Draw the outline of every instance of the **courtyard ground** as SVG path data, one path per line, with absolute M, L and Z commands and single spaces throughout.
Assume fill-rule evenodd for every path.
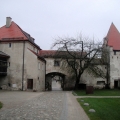
M 89 120 L 88 116 L 86 114 L 77 101 L 75 96 L 72 95 L 72 92 L 62 91 L 41 92 L 31 92 L 13 91 L 0 91 L 0 100 L 3 104 L 3 108 L 1 109 L 0 110 L 0 120 Z
M 73 91 L 73 93 L 76 97 L 81 105 L 84 109 L 87 114 L 91 120 L 120 120 L 120 113 L 119 115 L 120 108 L 117 106 L 120 106 L 120 91 L 119 89 L 109 90 L 103 89 L 105 90 L 94 90 L 94 94 L 86 94 L 85 90 L 83 91 L 84 90 Z M 94 112 L 92 113 L 88 111 L 91 109 L 95 109 L 96 112 L 94 114 Z M 87 106 L 83 105 L 86 103 L 90 104 Z

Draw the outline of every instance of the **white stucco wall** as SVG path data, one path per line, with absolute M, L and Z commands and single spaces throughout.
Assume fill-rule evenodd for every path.
M 106 81 L 106 79 L 101 77 L 94 77 L 94 75 L 92 74 L 90 74 L 86 71 L 88 70 L 85 70 L 81 77 L 80 83 L 86 84 L 87 85 L 91 85 L 95 87 L 93 88 L 96 88 L 105 87 Z M 97 66 L 102 69 L 104 72 L 105 74 L 106 72 L 106 68 L 103 64 L 102 66 L 100 65 Z M 96 82 L 104 82 L 105 83 L 104 86 L 102 86 Z
M 23 43 L 21 42 L 17 43 L 13 42 L 15 43 L 11 43 L 11 47 L 9 47 L 9 43 L 1 43 L 0 46 L 0 50 L 4 52 L 10 56 L 9 60 L 8 61 L 8 70 L 7 74 L 8 73 L 6 78 L 5 81 L 6 79 L 8 83 L 11 83 L 11 87 L 17 86 L 16 87 L 15 89 L 17 89 L 21 88 L 21 84 L 22 78 L 21 80 L 22 72 L 22 57 L 23 53 L 22 55 L 23 47 Z M 9 65 L 10 63 L 10 67 Z
M 70 80 L 69 81 L 68 83 L 75 84 L 75 81 L 72 79 L 71 81 L 69 78 L 70 78 L 71 73 L 69 73 L 64 67 L 64 70 L 59 68 L 62 68 L 59 66 L 54 66 L 54 60 L 56 59 L 52 58 L 45 58 L 47 62 L 46 67 L 46 74 L 53 72 L 59 72 L 65 74 L 66 76 L 65 75 L 66 79 L 68 79 Z M 104 81 L 102 82 L 106 83 L 106 79 L 100 78 L 102 77 L 97 77 L 97 78 L 92 75 L 89 75 L 87 71 L 84 71 L 84 72 L 81 77 L 80 83 L 82 83 L 88 85 L 92 85 L 96 88 L 100 88 L 101 86 L 101 85 L 98 85 L 97 82 L 100 81 Z M 99 66 L 105 73 L 106 71 L 106 69 L 104 65 L 103 66 Z M 102 84 L 102 88 L 103 87 L 106 85 L 103 86 Z M 57 60 L 59 60 L 58 58 Z
M 60 62 L 60 66 L 54 66 L 54 61 L 55 59 L 53 58 L 45 58 L 46 62 L 47 60 L 46 65 L 46 74 L 53 72 L 57 72 L 56 71 L 65 75 L 69 74 L 67 72 L 67 71 L 60 68 L 61 64 Z M 60 59 L 57 59 L 58 60 L 61 62 Z
M 11 47 L 9 47 L 9 43 L 1 43 L 0 46 L 0 50 L 4 52 L 10 56 L 9 60 L 8 61 L 8 65 L 11 64 L 8 67 L 8 73 L 6 77 L 2 78 L 4 82 L 0 82 L 2 85 L 3 83 L 6 84 L 11 83 L 11 88 L 17 90 L 22 89 L 22 75 L 23 57 L 23 42 L 11 42 Z M 33 79 L 33 90 L 36 89 L 34 90 L 40 91 L 45 89 L 45 62 L 38 59 L 36 55 L 27 48 L 33 48 L 35 49 L 33 50 L 37 52 L 38 48 L 34 48 L 36 46 L 32 46 L 32 44 L 28 42 L 25 42 L 25 46 L 24 63 L 24 82 L 23 80 L 24 86 L 24 90 L 27 90 L 27 80 L 29 79 Z M 40 63 L 41 64 L 43 68 L 39 70 L 38 67 L 38 63 Z
M 110 53 L 110 87 L 113 88 L 114 88 L 114 81 L 117 80 L 119 81 L 120 79 L 120 52 L 119 51 L 115 53 L 117 54 L 115 55 L 113 50 L 111 46 L 109 49 Z M 120 84 L 119 82 L 119 86 L 120 88 Z

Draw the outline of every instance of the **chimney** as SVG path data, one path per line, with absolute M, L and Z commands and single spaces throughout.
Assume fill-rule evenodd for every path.
M 6 17 L 6 26 L 7 28 L 10 27 L 12 20 L 12 18 L 10 17 Z

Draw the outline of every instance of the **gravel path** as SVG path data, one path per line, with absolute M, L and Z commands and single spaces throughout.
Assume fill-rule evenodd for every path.
M 80 106 L 76 99 L 71 93 L 72 92 L 58 91 L 53 91 L 51 92 L 35 93 L 31 92 L 17 92 L 8 92 L 10 93 L 5 92 L 6 94 L 0 96 L 0 102 L 1 100 L 4 104 L 5 105 L 0 111 L 0 120 L 88 120 L 88 118 L 86 114 L 85 114 L 83 110 Z M 14 99 L 13 95 L 14 96 L 19 96 L 19 99 Z M 10 99 L 10 101 L 11 105 L 8 105 L 9 101 L 9 96 L 12 96 Z M 8 100 L 4 102 L 3 102 L 3 98 L 5 98 Z M 8 97 L 7 99 L 7 95 L 8 93 Z M 21 96 L 25 95 L 24 96 L 24 97 Z M 19 93 L 19 95 L 17 94 Z

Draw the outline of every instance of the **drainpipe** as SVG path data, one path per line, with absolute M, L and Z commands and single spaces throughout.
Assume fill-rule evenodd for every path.
M 45 92 L 46 90 L 46 61 L 45 63 Z
M 25 49 L 25 40 L 23 43 L 23 58 L 22 71 L 22 90 L 23 92 L 24 84 L 23 85 L 24 78 L 24 61 Z

